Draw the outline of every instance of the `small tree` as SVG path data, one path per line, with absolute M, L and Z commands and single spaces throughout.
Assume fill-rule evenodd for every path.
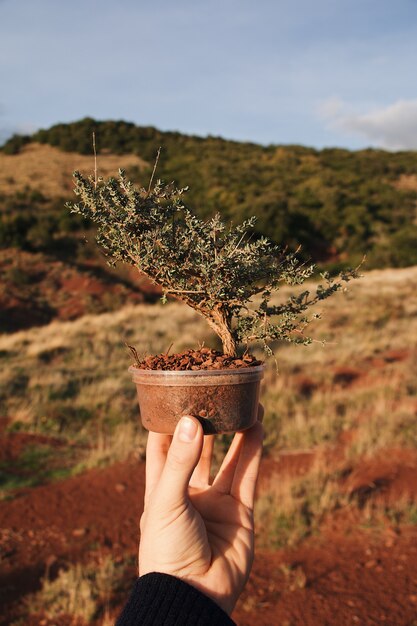
M 81 201 L 68 205 L 71 211 L 90 219 L 98 225 L 97 241 L 104 249 L 112 264 L 122 261 L 135 266 L 154 283 L 162 286 L 164 302 L 169 294 L 187 304 L 203 316 L 221 339 L 225 355 L 237 356 L 237 345 L 259 340 L 270 354 L 269 344 L 277 339 L 306 344 L 312 339 L 304 334 L 306 326 L 317 314 L 310 318 L 305 314 L 312 305 L 327 298 L 342 287 L 343 283 L 357 276 L 356 269 L 343 272 L 335 282 L 328 274 L 322 274 L 326 285 L 319 285 L 311 296 L 309 290 L 289 297 L 284 304 L 270 305 L 271 294 L 280 288 L 281 284 L 299 285 L 312 275 L 315 266 L 302 264 L 295 254 L 263 237 L 253 238 L 253 228 L 257 218 L 253 217 L 236 226 L 226 226 L 218 214 L 206 221 L 199 219 L 182 201 L 187 188 L 178 189 L 172 184 L 165 184 L 159 181 L 152 187 L 152 179 L 148 189 L 135 187 L 127 179 L 123 171 L 119 170 L 119 179 L 86 178 L 75 171 L 75 192 Z

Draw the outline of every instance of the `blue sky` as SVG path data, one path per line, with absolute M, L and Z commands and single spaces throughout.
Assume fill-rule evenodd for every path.
M 372 145 L 394 149 L 417 149 L 417 4 L 416 0 L 187 0 L 121 0 L 110 2 L 106 0 L 0 0 L 0 141 L 15 132 L 28 132 L 63 121 L 72 121 L 89 115 L 99 119 L 122 119 L 163 129 L 266 143 L 295 143 L 307 145 L 358 148 Z

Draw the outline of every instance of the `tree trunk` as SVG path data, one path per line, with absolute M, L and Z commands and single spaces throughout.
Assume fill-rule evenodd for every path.
M 212 310 L 204 307 L 187 296 L 186 292 L 177 293 L 168 290 L 169 293 L 174 296 L 177 300 L 186 304 L 201 314 L 221 340 L 224 354 L 235 357 L 237 356 L 237 343 L 233 336 L 231 329 L 231 316 L 229 316 L 220 308 Z
M 220 338 L 222 342 L 223 350 L 224 354 L 231 356 L 237 356 L 237 344 L 232 334 L 230 327 L 230 322 L 221 310 L 212 311 L 210 316 L 203 315 L 209 324 Z
M 235 357 L 237 356 L 237 346 L 236 342 L 229 332 L 227 334 L 223 336 L 219 335 L 222 341 L 223 349 L 224 354 Z

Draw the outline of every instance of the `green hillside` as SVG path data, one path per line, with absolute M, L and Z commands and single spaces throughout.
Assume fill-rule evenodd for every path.
M 278 242 L 288 244 L 292 249 L 302 243 L 303 254 L 322 264 L 338 265 L 357 262 L 365 252 L 368 256 L 367 267 L 393 266 L 398 267 L 417 264 L 417 227 L 416 222 L 417 186 L 417 152 L 391 152 L 370 149 L 354 152 L 342 149 L 315 149 L 299 146 L 266 146 L 225 140 L 217 137 L 204 138 L 173 132 L 163 132 L 151 127 L 141 127 L 122 121 L 98 121 L 86 118 L 74 123 L 57 125 L 28 137 L 13 137 L 2 148 L 4 154 L 16 154 L 30 142 L 46 143 L 65 151 L 91 154 L 91 135 L 95 130 L 98 153 L 137 154 L 150 164 L 147 171 L 132 168 L 127 174 L 136 181 L 146 185 L 158 147 L 163 146 L 157 176 L 165 180 L 174 180 L 181 186 L 189 186 L 188 202 L 200 216 L 208 216 L 219 210 L 225 218 L 238 222 L 252 215 L 258 215 L 257 231 Z M 42 239 L 42 225 L 33 224 L 40 218 L 32 197 L 23 198 L 26 213 L 19 209 L 20 222 L 31 222 L 30 228 Z M 75 222 L 71 225 L 55 201 L 49 213 L 48 231 L 76 229 Z M 4 224 L 0 236 L 0 245 L 35 246 L 33 234 L 28 244 L 18 225 L 14 227 L 21 235 L 4 234 Z M 22 198 L 2 198 L 9 205 L 8 220 L 12 222 L 13 202 L 22 206 Z M 47 199 L 43 198 L 43 204 L 48 205 Z

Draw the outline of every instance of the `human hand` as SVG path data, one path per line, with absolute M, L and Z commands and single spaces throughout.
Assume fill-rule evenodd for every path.
M 202 426 L 195 417 L 182 417 L 173 436 L 149 432 L 147 448 L 145 506 L 141 521 L 141 537 L 139 549 L 139 575 L 155 572 L 170 574 L 194 586 L 213 600 L 230 615 L 248 579 L 254 557 L 254 529 L 253 510 L 255 490 L 262 450 L 263 430 L 261 422 L 264 410 L 260 407 L 258 421 L 252 428 L 236 434 L 217 475 L 210 484 L 210 473 L 214 436 L 203 436 Z

